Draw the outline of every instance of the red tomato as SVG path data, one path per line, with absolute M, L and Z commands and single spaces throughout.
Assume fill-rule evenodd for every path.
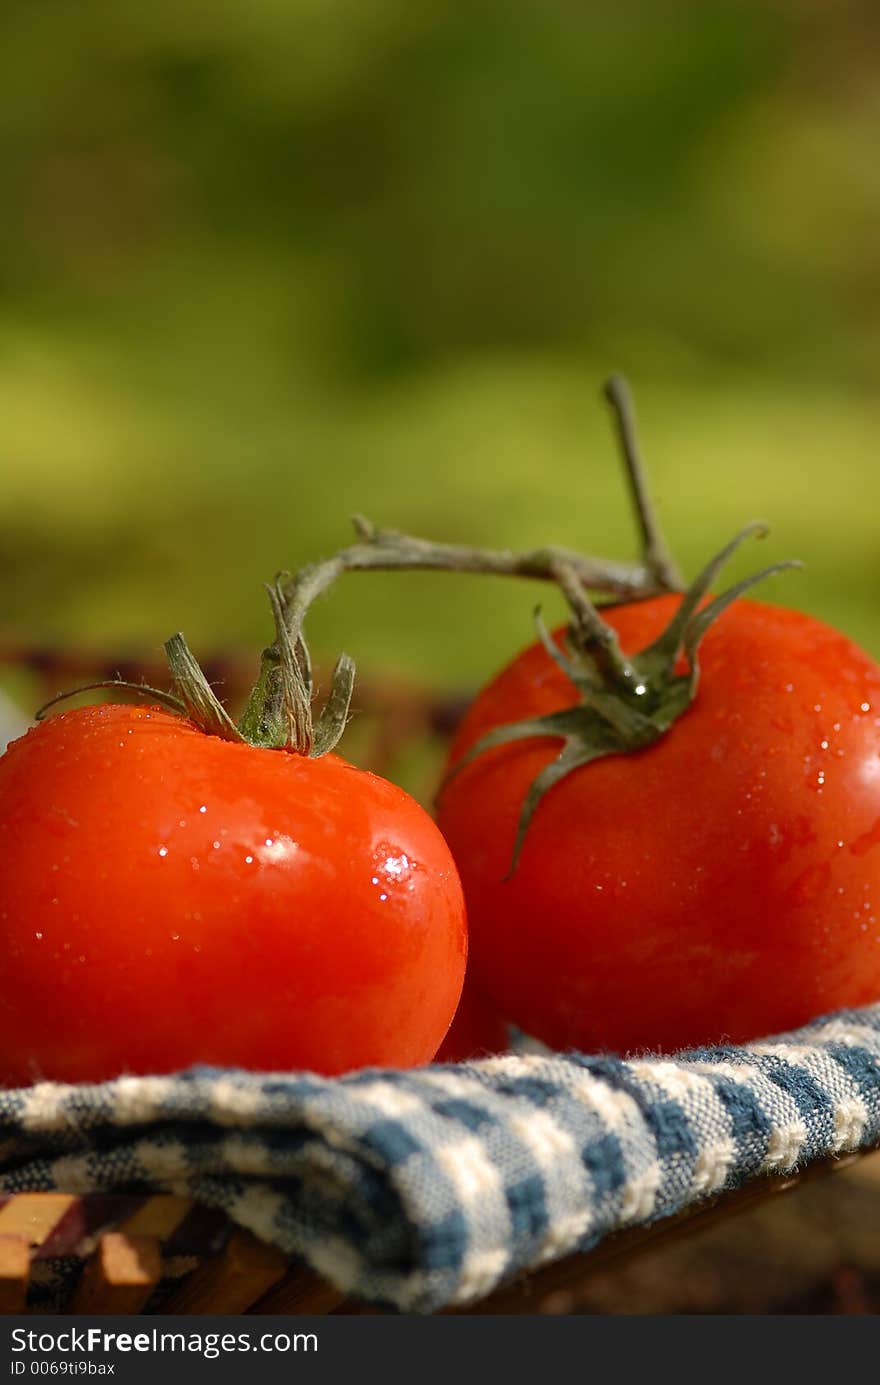
M 468 906 L 473 974 L 492 1002 L 515 1023 L 554 1046 L 629 1051 L 744 1040 L 797 1025 L 823 1012 L 880 999 L 880 667 L 840 633 L 801 613 L 740 599 L 708 630 L 700 649 L 701 678 L 695 701 L 659 740 L 638 752 L 599 759 L 574 771 L 543 797 L 526 834 L 518 868 L 508 877 L 518 818 L 529 785 L 559 750 L 559 741 L 528 739 L 480 753 L 441 794 L 439 820 L 461 871 Z M 539 644 L 518 656 L 476 699 L 454 743 L 451 765 L 492 727 L 575 704 L 575 688 Z M 606 612 L 628 654 L 659 636 L 681 598 L 666 596 Z
M 0 761 L 0 917 L 4 962 L 0 998 L 0 1080 L 8 1086 L 41 1079 L 102 1080 L 124 1073 L 162 1073 L 198 1062 L 266 1070 L 305 1068 L 331 1075 L 366 1064 L 409 1066 L 431 1059 L 455 1011 L 465 968 L 466 928 L 460 883 L 448 849 L 430 817 L 401 789 L 332 755 L 315 760 L 223 741 L 162 710 L 104 704 L 56 716 L 14 743 Z
M 508 1027 L 497 1012 L 476 988 L 471 979 L 467 977 L 452 1024 L 433 1061 L 440 1063 L 450 1063 L 478 1059 L 505 1052 L 509 1047 Z

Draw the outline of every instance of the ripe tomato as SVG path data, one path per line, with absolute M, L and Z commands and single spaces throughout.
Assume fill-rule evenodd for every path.
M 413 1065 L 431 1059 L 454 1014 L 465 969 L 466 927 L 460 884 L 448 848 L 427 814 L 403 790 L 332 755 L 317 759 L 226 742 L 161 709 L 104 704 L 57 715 L 14 743 L 0 761 L 0 910 L 4 963 L 0 997 L 0 1081 L 10 1086 L 40 1079 L 101 1080 L 123 1073 L 165 1073 L 197 1062 L 269 1070 L 305 1068 L 331 1075 L 366 1064 Z
M 478 1059 L 505 1052 L 509 1047 L 509 1036 L 507 1026 L 499 1014 L 485 999 L 468 976 L 465 981 L 458 1007 L 449 1030 L 433 1060 L 439 1063 L 450 1063 Z
M 508 873 L 521 805 L 532 782 L 559 751 L 559 742 L 531 737 L 481 753 L 448 782 L 440 798 L 439 821 L 458 863 L 467 897 L 474 979 L 509 1019 L 556 1047 L 669 1050 L 726 1039 L 739 1041 L 800 1024 L 818 1013 L 880 999 L 880 667 L 844 636 L 802 613 L 740 599 L 709 628 L 701 645 L 699 686 L 694 702 L 653 745 L 632 753 L 610 755 L 577 769 L 545 794 L 526 833 L 518 866 Z M 538 643 L 521 654 L 481 692 L 461 727 L 449 758 L 452 766 L 493 727 L 576 704 L 575 687 Z M 681 598 L 665 596 L 605 612 L 627 654 L 645 646 L 664 629 Z

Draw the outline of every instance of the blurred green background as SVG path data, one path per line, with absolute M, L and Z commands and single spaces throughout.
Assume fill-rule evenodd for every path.
M 644 443 L 667 532 L 688 573 L 747 519 L 767 518 L 773 534 L 734 569 L 798 554 L 807 573 L 775 578 L 763 595 L 812 610 L 880 653 L 880 481 L 880 158 L 879 8 L 873 3 L 517 0 L 211 0 L 6 0 L 0 61 L 0 566 L 0 635 L 25 641 L 120 651 L 154 650 L 179 627 L 198 651 L 261 645 L 270 627 L 261 581 L 346 543 L 350 511 L 441 539 L 526 547 L 550 541 L 620 557 L 636 543 L 599 387 L 610 369 L 626 372 L 636 391 Z M 309 629 L 318 654 L 346 647 L 363 665 L 445 688 L 470 687 L 530 638 L 535 589 L 484 578 L 351 576 L 315 612 Z

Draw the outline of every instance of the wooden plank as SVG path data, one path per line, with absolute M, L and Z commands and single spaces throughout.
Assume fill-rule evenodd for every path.
M 323 1315 L 331 1313 L 343 1300 L 345 1296 L 341 1291 L 310 1269 L 301 1265 L 291 1270 L 262 1298 L 248 1312 L 259 1315 L 285 1315 L 302 1314 Z
M 77 1314 L 134 1314 L 140 1312 L 162 1275 L 160 1242 L 154 1237 L 134 1236 L 119 1232 L 108 1232 L 100 1238 L 96 1252 L 87 1263 L 66 1312 Z
M 243 1314 L 284 1277 L 288 1267 L 287 1257 L 279 1250 L 260 1241 L 249 1232 L 237 1228 L 222 1254 L 207 1260 L 182 1282 L 179 1288 L 162 1304 L 162 1314 Z
M 163 1242 L 170 1237 L 193 1207 L 192 1199 L 170 1194 L 158 1194 L 151 1197 L 139 1207 L 123 1222 L 119 1224 L 118 1230 L 133 1236 L 153 1236 Z
M 0 1235 L 14 1235 L 25 1236 L 31 1246 L 40 1245 L 49 1235 L 58 1222 L 78 1200 L 75 1195 L 55 1192 L 17 1193 L 0 1209 Z
M 26 1237 L 12 1234 L 0 1234 L 0 1314 L 17 1314 L 24 1311 L 30 1268 L 30 1248 Z

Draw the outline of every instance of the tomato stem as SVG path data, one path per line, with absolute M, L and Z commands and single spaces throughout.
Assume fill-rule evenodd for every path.
M 635 562 L 616 561 L 584 555 L 562 547 L 548 546 L 522 552 L 436 542 L 393 529 L 381 528 L 360 514 L 351 517 L 358 541 L 327 559 L 303 567 L 293 576 L 286 575 L 280 589 L 284 602 L 286 626 L 294 642 L 302 639 L 303 624 L 310 606 L 346 572 L 424 570 L 529 578 L 559 584 L 583 633 L 591 632 L 597 646 L 608 645 L 608 634 L 586 592 L 604 592 L 620 599 L 637 599 L 683 589 L 683 581 L 665 543 L 651 498 L 636 436 L 634 407 L 628 385 L 621 376 L 611 376 L 603 388 L 613 412 L 626 474 L 635 507 L 642 544 L 642 558 Z M 621 676 L 627 676 L 618 657 L 613 656 Z
M 644 563 L 599 559 L 553 545 L 520 553 L 512 551 L 436 542 L 390 529 L 380 528 L 359 514 L 351 518 L 360 542 L 343 549 L 328 559 L 304 567 L 285 586 L 291 629 L 300 629 L 310 606 L 346 572 L 369 571 L 433 570 L 469 574 L 503 576 L 558 582 L 560 566 L 566 566 L 583 590 L 601 591 L 623 599 L 645 598 L 672 589 Z
M 291 615 L 286 586 L 291 580 L 288 572 L 282 572 L 266 587 L 272 609 L 275 628 L 275 641 L 263 651 L 260 674 L 238 726 L 239 733 L 251 744 L 267 748 L 291 750 L 316 759 L 332 750 L 338 742 L 347 723 L 355 675 L 355 664 L 346 654 L 339 657 L 331 679 L 331 688 L 317 725 L 313 722 L 312 707 L 313 686 L 310 656 L 301 628 L 294 628 L 303 616 Z
M 611 408 L 614 420 L 641 535 L 643 560 L 662 588 L 669 590 L 683 590 L 684 582 L 663 535 L 649 489 L 637 437 L 635 409 L 632 393 L 625 378 L 619 375 L 612 375 L 604 384 L 604 394 Z
M 569 564 L 560 561 L 555 567 L 556 580 L 569 604 L 573 617 L 571 627 L 572 636 L 581 650 L 589 651 L 606 680 L 611 684 L 626 690 L 631 685 L 635 674 L 623 655 L 614 631 L 604 620 L 580 584 L 576 574 Z
M 236 729 L 201 677 L 183 697 L 189 707 L 194 695 L 206 714 L 197 720 L 208 730 L 260 746 L 293 750 L 304 755 L 323 755 L 337 743 L 348 718 L 355 668 L 348 656 L 342 654 L 334 672 L 330 694 L 317 726 L 312 726 L 312 678 L 304 625 L 310 606 L 346 572 L 424 570 L 532 578 L 558 584 L 572 611 L 572 637 L 579 650 L 589 653 L 608 685 L 627 695 L 638 682 L 638 676 L 619 648 L 615 634 L 603 621 L 587 592 L 601 591 L 622 599 L 636 599 L 682 588 L 682 581 L 663 537 L 650 496 L 636 436 L 634 407 L 627 384 L 619 375 L 607 380 L 604 391 L 614 413 L 625 469 L 636 512 L 642 544 L 641 561 L 619 562 L 587 556 L 554 545 L 523 552 L 435 542 L 392 529 L 381 529 L 361 515 L 353 516 L 357 542 L 292 574 L 281 572 L 267 589 L 274 614 L 275 640 L 263 652 L 259 677 Z

